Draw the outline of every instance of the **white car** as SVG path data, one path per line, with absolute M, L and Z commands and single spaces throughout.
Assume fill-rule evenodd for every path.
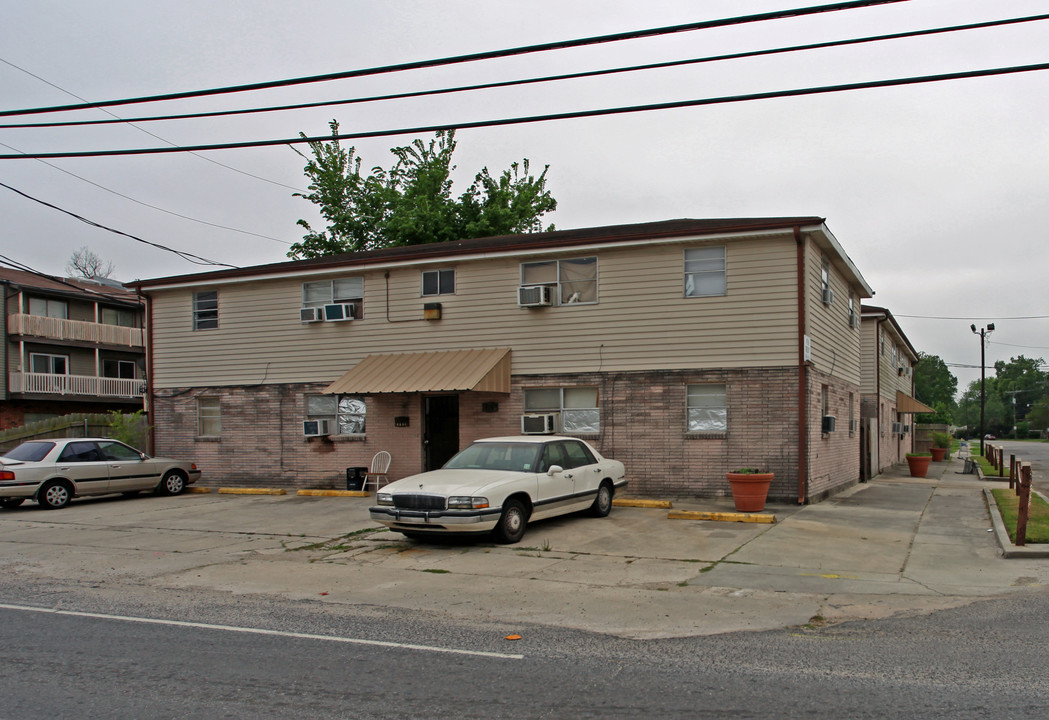
M 111 438 L 66 438 L 24 442 L 0 458 L 0 507 L 8 509 L 18 507 L 27 499 L 33 499 L 43 508 L 52 509 L 63 508 L 73 497 L 116 493 L 132 494 L 144 490 L 153 490 L 160 494 L 177 495 L 202 475 L 195 465 L 168 458 L 152 457 Z
M 493 533 L 496 541 L 515 544 L 521 539 L 530 521 L 586 510 L 596 518 L 609 515 L 615 491 L 626 485 L 624 464 L 603 457 L 587 443 L 576 438 L 552 436 L 493 437 L 477 441 L 456 455 L 442 469 L 411 476 L 391 483 L 376 491 L 377 506 L 370 508 L 371 519 L 411 538 L 456 533 Z

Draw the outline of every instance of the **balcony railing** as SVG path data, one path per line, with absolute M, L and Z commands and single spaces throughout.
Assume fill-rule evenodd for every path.
M 91 376 L 36 373 L 10 372 L 9 377 L 9 392 L 14 393 L 61 395 L 87 397 L 138 398 L 144 396 L 146 388 L 146 381 L 142 379 L 127 379 Z
M 8 334 L 42 337 L 59 340 L 81 341 L 132 347 L 144 347 L 144 331 L 139 328 L 128 327 L 25 314 L 8 315 Z

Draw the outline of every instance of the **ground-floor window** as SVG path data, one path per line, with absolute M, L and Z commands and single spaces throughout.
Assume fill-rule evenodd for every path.
M 330 394 L 332 395 L 306 395 L 306 414 L 308 420 L 320 420 L 327 419 L 331 427 L 337 428 L 336 433 L 342 435 L 351 435 L 364 434 L 366 429 L 366 405 L 364 399 L 356 396 Z
M 687 432 L 727 432 L 727 413 L 726 386 L 722 384 L 696 384 L 687 386 Z
M 540 388 L 524 390 L 524 408 L 526 413 L 559 413 L 561 426 L 559 430 L 566 433 L 595 434 L 600 432 L 599 392 L 597 387 L 565 387 L 563 388 Z
M 221 403 L 219 397 L 211 396 L 202 396 L 197 399 L 198 429 L 198 436 L 203 437 L 219 437 L 221 434 Z

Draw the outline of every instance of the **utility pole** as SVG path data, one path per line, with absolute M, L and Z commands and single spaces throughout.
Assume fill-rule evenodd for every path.
M 979 431 L 980 439 L 980 455 L 984 456 L 985 414 L 985 403 L 986 399 L 985 392 L 985 337 L 995 330 L 995 324 L 989 323 L 986 328 L 982 328 L 978 331 L 974 324 L 970 326 L 973 333 L 979 335 L 981 346 L 981 394 L 980 417 L 980 427 Z

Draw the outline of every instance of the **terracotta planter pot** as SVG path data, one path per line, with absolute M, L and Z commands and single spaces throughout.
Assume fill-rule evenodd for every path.
M 740 512 L 759 512 L 764 509 L 769 488 L 775 473 L 726 473 L 730 485 L 736 510 Z
M 932 462 L 940 462 L 944 460 L 946 455 L 947 449 L 943 448 L 932 447 L 930 450 L 932 457 Z
M 926 477 L 929 466 L 932 460 L 932 456 L 907 456 L 907 459 L 911 476 L 916 477 Z

